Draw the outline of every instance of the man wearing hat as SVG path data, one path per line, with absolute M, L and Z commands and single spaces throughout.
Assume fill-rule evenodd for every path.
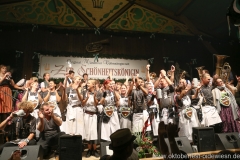
M 123 128 L 118 130 L 112 134 L 110 136 L 111 142 L 109 146 L 109 149 L 113 150 L 113 155 L 111 156 L 106 155 L 101 157 L 100 160 L 127 160 L 131 155 L 133 151 L 133 141 L 134 141 L 136 137 L 133 135 L 132 135 L 131 131 L 127 128 Z

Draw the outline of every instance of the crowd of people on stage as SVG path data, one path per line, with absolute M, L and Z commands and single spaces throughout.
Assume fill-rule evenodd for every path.
M 177 124 L 180 129 L 178 133 L 179 136 L 185 136 L 192 142 L 192 127 L 214 127 L 215 133 L 228 132 L 236 132 L 240 133 L 240 110 L 235 98 L 235 93 L 240 92 L 240 77 L 235 76 L 239 84 L 235 87 L 217 75 L 211 77 L 207 70 L 203 70 L 200 80 L 191 82 L 181 77 L 179 77 L 179 83 L 175 85 L 174 80 L 178 77 L 174 77 L 175 66 L 172 66 L 169 74 L 164 70 L 160 70 L 159 77 L 154 77 L 149 74 L 150 65 L 146 65 L 146 77 L 139 77 L 139 75 L 134 75 L 123 83 L 114 81 L 111 73 L 102 84 L 96 79 L 89 79 L 87 72 L 81 76 L 76 76 L 74 70 L 69 70 L 65 77 L 64 81 L 56 84 L 49 73 L 44 73 L 43 76 L 44 81 L 39 84 L 38 79 L 35 77 L 16 83 L 12 80 L 11 75 L 7 70 L 6 66 L 0 64 L 0 130 L 7 130 L 15 136 L 10 140 L 17 139 L 21 139 L 17 143 L 21 148 L 27 145 L 39 144 L 44 148 L 44 155 L 50 154 L 51 146 L 58 143 L 58 137 L 64 134 L 79 135 L 88 143 L 88 149 L 86 157 L 94 156 L 99 157 L 99 154 L 96 148 L 99 141 L 111 141 L 110 135 L 121 128 L 128 128 L 132 133 L 137 132 L 145 132 L 150 136 L 157 137 L 159 132 L 159 124 L 162 120 L 166 126 L 169 123 Z M 18 94 L 17 104 L 13 104 L 11 87 L 23 91 Z M 24 116 L 20 117 L 13 116 L 19 109 L 24 111 Z M 3 147 L 15 144 L 11 141 L 0 147 L 1 154 Z

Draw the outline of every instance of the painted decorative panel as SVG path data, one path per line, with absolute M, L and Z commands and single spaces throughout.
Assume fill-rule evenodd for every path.
M 142 7 L 137 5 L 134 5 L 131 7 L 124 13 L 112 23 L 107 27 L 107 29 L 114 30 L 129 30 L 149 32 L 156 33 L 176 34 L 183 35 L 193 35 L 186 25 L 183 24 L 173 20 Z
M 54 0 L 33 0 L 31 1 L 27 1 L 19 3 L 16 3 L 5 5 L 0 6 L 0 20 L 3 21 L 8 22 L 29 23 L 35 24 L 54 25 L 68 26 L 81 27 L 87 27 L 86 23 L 61 0 L 56 0 L 54 4 Z
M 71 0 L 71 2 L 91 21 L 97 28 L 117 12 L 129 2 L 126 0 Z

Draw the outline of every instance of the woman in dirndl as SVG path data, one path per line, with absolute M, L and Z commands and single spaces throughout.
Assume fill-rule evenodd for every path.
M 180 136 L 185 136 L 189 139 L 188 140 L 192 141 L 192 127 L 199 127 L 200 125 L 200 121 L 199 123 L 197 112 L 195 108 L 191 107 L 191 100 L 189 96 L 190 95 L 186 95 L 187 92 L 190 88 L 192 86 L 189 86 L 189 88 L 183 89 L 182 88 L 181 93 L 179 97 L 179 100 L 181 100 L 182 104 L 179 109 L 179 126 L 180 130 L 178 134 Z
M 226 86 L 221 78 L 217 78 L 215 81 L 216 88 L 212 90 L 214 102 L 214 104 L 216 107 L 219 113 L 220 117 L 222 121 L 222 125 L 221 132 L 225 133 L 232 132 L 236 132 L 240 133 L 240 109 L 232 92 L 235 89 L 227 83 Z
M 73 82 L 71 86 L 66 88 L 66 93 L 64 96 L 64 100 L 68 100 L 67 110 L 66 117 L 65 125 L 63 127 L 65 128 L 61 130 L 64 130 L 66 134 L 75 135 L 82 135 L 82 137 L 85 137 L 84 123 L 84 119 L 83 117 L 84 113 L 83 108 L 81 104 L 80 95 L 81 90 L 80 86 L 81 78 L 80 76 L 75 76 L 73 80 Z
M 88 142 L 88 150 L 86 156 L 87 158 L 91 156 L 92 155 L 96 157 L 99 157 L 99 154 L 96 149 L 97 139 L 98 141 L 97 122 L 97 117 L 98 107 L 97 109 L 98 100 L 96 96 L 95 85 L 95 80 L 88 80 L 87 85 L 87 90 L 83 92 L 83 95 L 81 95 L 82 105 L 84 108 L 84 121 L 85 135 L 84 139 Z
M 38 105 L 42 103 L 43 100 L 40 94 L 38 93 L 42 90 L 38 89 L 39 85 L 39 83 L 37 82 L 33 82 L 30 87 L 30 90 L 29 88 L 25 88 L 26 90 L 23 96 L 22 101 L 22 102 L 27 101 L 29 101 L 33 103 L 34 105 L 34 111 L 30 114 L 36 118 L 38 118 L 38 114 L 37 112 L 39 111 L 37 107 L 38 107 Z
M 53 109 L 53 113 L 55 113 L 59 115 L 61 118 L 61 113 L 59 107 L 58 108 L 58 103 L 61 99 L 60 95 L 61 96 L 60 94 L 59 96 L 60 92 L 58 92 L 59 87 L 58 89 L 55 89 L 56 85 L 54 81 L 52 80 L 50 80 L 49 83 L 49 90 L 43 99 L 44 99 L 44 102 L 48 102 L 49 104 Z
M 22 90 L 25 88 L 23 87 L 18 87 L 14 82 L 12 78 L 11 80 L 11 73 L 9 72 L 7 72 L 7 67 L 4 65 L 0 65 L 0 121 L 2 121 L 6 119 L 10 114 L 13 110 L 12 92 L 11 88 L 9 87 L 13 87 L 17 89 Z
M 31 89 L 31 84 L 34 82 L 38 82 L 38 78 L 36 77 L 32 77 L 28 80 L 24 79 L 22 79 L 15 84 L 20 87 L 24 87 L 25 89 L 28 88 L 28 89 L 26 90 Z M 17 99 L 15 103 L 15 110 L 18 110 L 18 103 L 19 103 L 21 102 L 23 97 L 25 93 L 25 91 L 17 91 L 15 92 L 16 96 L 13 96 Z
M 119 102 L 119 98 L 115 93 L 113 87 L 111 83 L 111 80 L 107 79 L 108 80 L 105 80 L 103 84 L 104 86 L 105 91 L 101 100 L 101 102 L 103 105 L 102 119 L 101 132 L 101 139 L 105 141 L 111 141 L 110 139 L 110 135 L 120 128 L 119 119 L 118 115 L 117 108 Z
M 120 128 L 130 128 L 128 129 L 132 130 L 132 120 L 131 122 L 132 111 L 130 105 L 129 96 L 127 92 L 127 86 L 124 84 L 122 84 L 120 88 L 120 96 L 119 103 L 120 119 Z

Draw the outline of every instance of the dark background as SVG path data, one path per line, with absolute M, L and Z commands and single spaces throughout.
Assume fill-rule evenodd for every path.
M 101 31 L 100 35 L 94 33 L 94 31 L 79 31 L 51 30 L 39 27 L 32 32 L 32 29 L 28 27 L 23 27 L 19 29 L 16 28 L 1 30 L 0 35 L 0 54 L 1 52 L 0 64 L 4 64 L 11 67 L 14 71 L 13 76 L 16 81 L 24 77 L 30 78 L 33 74 L 33 72 L 37 72 L 39 66 L 37 58 L 32 59 L 35 51 L 45 55 L 62 56 L 78 56 L 93 57 L 93 53 L 87 53 L 85 48 L 88 43 L 109 39 L 109 44 L 103 46 L 104 48 L 100 53 L 99 58 L 104 57 L 110 58 L 115 57 L 130 59 L 145 59 L 154 58 L 150 71 L 158 74 L 160 69 L 170 70 L 171 64 L 179 63 L 181 69 L 191 73 L 190 69 L 192 69 L 192 77 L 198 77 L 197 71 L 195 67 L 203 66 L 210 71 L 211 75 L 215 71 L 216 61 L 212 51 L 207 48 L 203 43 L 207 43 L 217 51 L 217 54 L 231 56 L 225 60 L 230 63 L 234 74 L 240 74 L 238 70 L 239 63 L 240 45 L 238 42 L 231 43 L 205 37 L 200 38 L 195 36 L 182 36 L 158 34 L 151 38 L 149 34 L 136 33 L 132 34 L 124 33 L 110 33 Z M 16 57 L 16 50 L 24 52 L 19 57 Z M 192 64 L 191 59 L 196 59 L 197 64 Z M 169 57 L 167 63 L 164 63 L 164 57 Z

